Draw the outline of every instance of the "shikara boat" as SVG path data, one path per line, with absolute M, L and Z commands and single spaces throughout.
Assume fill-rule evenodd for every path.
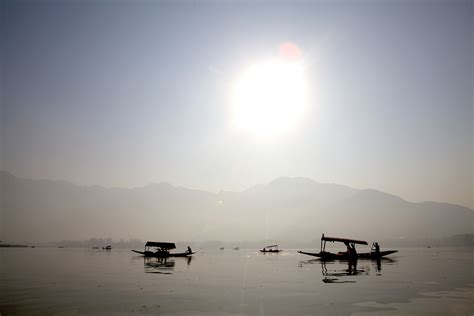
M 278 249 L 278 245 L 270 245 L 268 246 L 267 246 L 260 250 L 260 252 L 265 253 L 277 253 L 283 251 Z
M 297 251 L 299 253 L 320 258 L 322 260 L 343 260 L 366 259 L 377 259 L 397 252 L 397 250 L 379 251 L 375 251 L 360 253 L 355 252 L 355 245 L 358 244 L 364 245 L 368 245 L 367 241 L 353 239 L 334 237 L 328 237 L 323 234 L 321 238 L 321 250 L 319 253 L 315 253 L 302 251 Z M 349 249 L 353 249 L 352 251 L 344 252 L 333 253 L 325 251 L 327 241 L 332 242 L 341 242 L 345 244 Z
M 148 241 L 145 245 L 145 250 L 143 251 L 131 250 L 134 252 L 142 255 L 145 257 L 156 257 L 160 258 L 169 257 L 187 257 L 196 253 L 194 252 L 188 251 L 180 253 L 170 253 L 169 250 L 176 249 L 175 243 L 163 242 L 156 242 Z

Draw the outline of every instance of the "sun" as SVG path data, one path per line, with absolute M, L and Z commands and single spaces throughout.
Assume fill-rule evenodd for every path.
M 232 107 L 233 123 L 235 127 L 241 130 L 262 136 L 269 136 L 278 135 L 291 129 L 298 125 L 303 118 L 304 112 L 307 102 L 307 89 L 303 63 L 298 59 L 278 58 L 249 65 L 238 77 L 233 86 L 232 99 Z

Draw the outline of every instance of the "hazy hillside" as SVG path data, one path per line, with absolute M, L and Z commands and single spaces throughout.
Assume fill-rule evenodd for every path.
M 418 238 L 441 237 L 457 234 L 473 233 L 473 210 L 456 205 L 430 202 L 420 203 L 411 203 L 392 195 L 374 190 L 358 190 L 335 184 L 322 184 L 306 178 L 279 178 L 266 185 L 259 185 L 242 192 L 221 192 L 217 194 L 178 187 L 163 183 L 133 189 L 78 186 L 64 181 L 36 180 L 22 179 L 1 171 L 2 206 L 1 217 L 1 240 L 40 241 L 70 239 L 86 239 L 92 237 L 135 238 L 157 240 L 262 240 L 266 239 L 289 240 L 316 240 L 323 233 L 369 239 Z

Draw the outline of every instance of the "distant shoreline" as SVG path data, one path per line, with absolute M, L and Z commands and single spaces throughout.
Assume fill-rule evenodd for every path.
M 28 245 L 12 244 L 0 244 L 0 247 L 10 247 L 14 248 L 12 247 L 19 248 L 26 248 L 30 247 Z

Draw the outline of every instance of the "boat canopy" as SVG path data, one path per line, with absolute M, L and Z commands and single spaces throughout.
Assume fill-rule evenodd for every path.
M 268 246 L 264 247 L 266 248 L 276 248 L 279 246 L 277 245 L 270 245 Z
M 364 245 L 368 245 L 367 241 L 351 239 L 335 237 L 331 237 L 325 236 L 324 235 L 321 237 L 321 241 L 338 242 L 347 243 L 360 244 Z
M 147 244 L 146 242 L 145 247 L 155 247 L 163 249 L 174 249 L 176 248 L 175 243 L 165 242 L 157 242 L 147 241 Z

